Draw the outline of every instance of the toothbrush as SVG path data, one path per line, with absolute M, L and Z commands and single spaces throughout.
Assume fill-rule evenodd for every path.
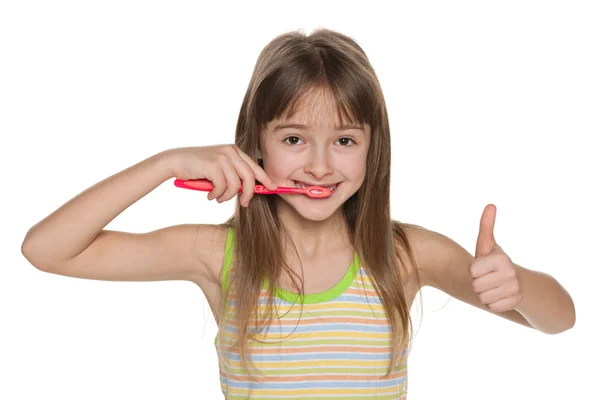
M 304 189 L 295 187 L 279 187 L 275 190 L 270 190 L 262 185 L 255 185 L 254 192 L 256 194 L 266 194 L 291 193 L 304 194 L 312 198 L 325 198 L 331 196 L 331 190 L 318 186 L 310 186 Z M 213 190 L 213 185 L 209 180 L 203 179 L 183 180 L 179 179 L 175 179 L 174 183 L 175 187 L 209 192 Z M 244 189 L 240 188 L 238 193 L 242 193 Z

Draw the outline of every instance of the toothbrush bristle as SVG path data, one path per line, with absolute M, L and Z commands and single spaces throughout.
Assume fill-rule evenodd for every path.
M 309 197 L 318 198 L 325 198 L 330 196 L 332 191 L 328 189 L 323 187 L 315 186 L 311 186 L 306 189 L 306 192 Z

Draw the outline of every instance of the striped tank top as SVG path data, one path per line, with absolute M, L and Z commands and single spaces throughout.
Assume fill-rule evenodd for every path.
M 249 367 L 252 377 L 243 368 L 237 346 L 232 346 L 236 339 L 236 328 L 233 322 L 235 306 L 233 286 L 227 300 L 229 305 L 223 324 L 223 343 L 219 343 L 219 335 L 214 339 L 219 359 L 221 387 L 226 400 L 253 399 L 328 399 L 382 399 L 405 400 L 407 391 L 407 350 L 404 346 L 399 364 L 386 379 L 380 378 L 386 374 L 391 354 L 391 329 L 382 304 L 361 264 L 357 252 L 345 275 L 337 285 L 324 292 L 304 295 L 302 302 L 298 302 L 298 294 L 277 287 L 274 302 L 273 320 L 268 329 L 262 328 L 260 341 L 248 340 L 248 354 L 252 361 Z M 222 288 L 224 294 L 229 282 L 230 266 L 233 254 L 233 229 L 229 228 L 226 244 L 222 273 Z M 259 304 L 264 307 L 267 303 L 267 290 L 263 287 Z M 258 376 L 254 367 L 261 371 Z

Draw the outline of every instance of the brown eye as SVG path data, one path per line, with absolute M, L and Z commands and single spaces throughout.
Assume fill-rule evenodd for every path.
M 294 145 L 298 144 L 299 140 L 300 142 L 301 140 L 299 137 L 295 136 L 291 136 L 284 139 L 284 142 L 288 143 L 292 145 Z M 289 140 L 289 142 L 285 142 Z
M 346 137 L 345 137 L 338 139 L 338 141 L 343 147 L 347 147 L 350 146 L 350 142 L 354 143 L 354 140 L 350 138 Z

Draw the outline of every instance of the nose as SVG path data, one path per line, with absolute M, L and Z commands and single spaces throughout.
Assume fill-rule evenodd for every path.
M 314 149 L 310 153 L 309 158 L 304 167 L 304 172 L 313 176 L 315 180 L 320 181 L 327 176 L 333 173 L 333 166 L 331 162 L 331 157 L 327 150 L 323 149 Z

